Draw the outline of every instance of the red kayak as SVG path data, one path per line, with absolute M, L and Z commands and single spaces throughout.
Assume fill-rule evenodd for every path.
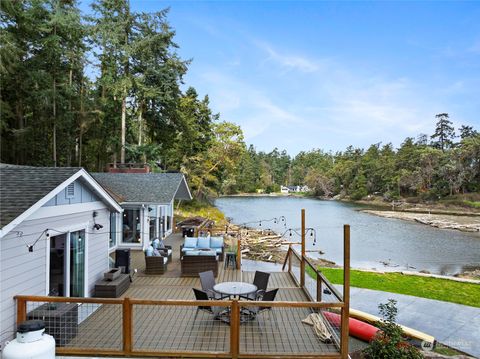
M 369 324 L 353 318 L 349 318 L 349 334 L 352 336 L 362 340 L 370 342 L 375 336 L 379 329 L 374 326 Z M 332 326 L 340 327 L 341 322 L 341 318 L 340 314 L 324 311 L 322 313 L 326 319 L 330 322 Z

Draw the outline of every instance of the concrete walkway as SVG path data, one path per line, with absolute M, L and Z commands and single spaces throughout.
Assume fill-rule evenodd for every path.
M 366 312 L 373 315 L 379 315 L 378 304 L 385 303 L 390 299 L 397 300 L 398 315 L 397 319 L 398 323 L 412 328 L 433 336 L 440 342 L 451 347 L 480 358 L 480 308 L 473 307 L 452 303 L 392 293 L 359 288 L 351 288 L 351 308 Z M 342 286 L 336 286 L 341 291 L 342 291 Z
M 441 301 L 387 292 L 351 287 L 351 308 L 359 310 L 370 314 L 379 316 L 378 305 L 392 299 L 397 301 L 398 316 L 397 320 L 399 324 L 412 328 L 433 336 L 441 343 L 469 354 L 480 358 L 480 308 Z M 281 265 L 270 263 L 242 260 L 242 270 L 249 270 L 281 271 Z M 306 286 L 314 298 L 315 296 L 316 285 L 312 278 L 306 276 Z M 323 301 L 336 301 L 327 295 L 323 295 Z M 344 288 L 339 285 L 335 285 L 341 294 Z

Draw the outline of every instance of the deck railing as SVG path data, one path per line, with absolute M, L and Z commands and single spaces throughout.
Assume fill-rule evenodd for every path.
M 343 358 L 336 343 L 326 344 L 320 342 L 311 328 L 300 321 L 311 313 L 321 311 L 336 311 L 343 309 L 343 303 L 238 301 L 154 300 L 126 298 L 118 299 L 17 296 L 17 323 L 29 319 L 40 319 L 44 320 L 50 333 L 55 337 L 57 345 L 56 355 L 125 356 L 205 357 L 230 358 L 274 357 L 323 358 Z M 201 311 L 197 312 L 198 306 L 210 306 L 214 303 L 216 308 L 224 308 L 228 310 L 229 324 L 213 319 L 212 315 Z M 247 311 L 257 311 L 261 308 L 271 308 L 253 319 L 245 320 Z
M 349 334 L 348 327 L 348 318 L 350 298 L 350 225 L 344 225 L 343 239 L 344 239 L 344 271 L 343 295 L 338 291 L 318 268 L 312 262 L 307 256 L 299 253 L 290 245 L 288 249 L 283 267 L 283 271 L 288 265 L 288 271 L 292 278 L 298 286 L 302 288 L 307 297 L 313 302 L 319 302 L 327 304 L 339 304 L 341 311 L 341 317 L 340 334 L 338 340 L 342 358 L 346 358 L 348 354 L 348 338 Z

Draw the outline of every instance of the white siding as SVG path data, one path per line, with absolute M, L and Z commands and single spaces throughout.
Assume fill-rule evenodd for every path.
M 109 211 L 106 207 L 97 211 L 96 223 L 103 225 L 103 229 L 97 230 L 93 229 L 93 218 L 92 211 L 70 214 L 47 218 L 27 220 L 22 223 L 0 241 L 0 345 L 13 337 L 16 311 L 14 296 L 19 294 L 28 295 L 47 295 L 47 265 L 48 261 L 47 248 L 48 241 L 43 234 L 34 247 L 33 252 L 29 252 L 26 244 L 33 244 L 46 228 L 51 229 L 50 236 L 61 234 L 53 230 L 64 231 L 86 230 L 87 249 L 86 254 L 88 297 L 93 294 L 94 283 L 103 276 L 104 272 L 108 269 L 109 224 Z

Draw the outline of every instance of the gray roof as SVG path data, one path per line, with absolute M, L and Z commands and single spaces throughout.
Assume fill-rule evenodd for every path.
M 40 167 L 20 166 L 0 164 L 0 228 L 2 228 L 23 213 L 57 187 L 80 170 L 82 168 L 62 167 Z
M 129 203 L 156 203 L 161 204 L 170 202 L 174 199 L 192 199 L 184 175 L 180 173 L 92 173 L 93 177 L 120 202 Z

